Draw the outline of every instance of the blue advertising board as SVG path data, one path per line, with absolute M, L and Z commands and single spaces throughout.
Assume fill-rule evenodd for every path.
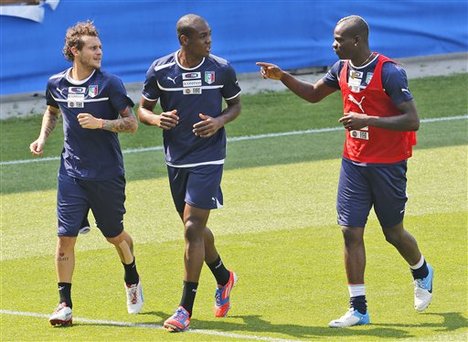
M 336 58 L 331 47 L 333 40 L 333 28 L 341 17 L 354 14 L 364 17 L 370 25 L 370 46 L 374 50 L 395 58 L 433 55 L 467 51 L 468 33 L 467 19 L 468 1 L 340 1 L 170 1 L 78 1 L 56 0 L 52 1 L 35 1 L 38 5 L 23 5 L 19 10 L 41 10 L 28 19 L 10 14 L 15 5 L 0 5 L 1 58 L 0 63 L 0 95 L 43 91 L 49 76 L 67 68 L 70 64 L 63 58 L 62 51 L 66 29 L 79 21 L 92 20 L 99 30 L 104 52 L 103 69 L 116 74 L 126 82 L 140 82 L 144 80 L 146 70 L 154 59 L 179 49 L 174 25 L 178 18 L 187 13 L 196 13 L 206 18 L 212 29 L 212 53 L 229 60 L 239 74 L 258 70 L 255 61 L 267 61 L 279 64 L 284 70 L 332 65 Z

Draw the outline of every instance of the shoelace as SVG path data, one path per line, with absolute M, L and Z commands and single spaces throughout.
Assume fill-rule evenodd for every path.
M 426 290 L 429 290 L 426 287 L 426 285 L 424 281 L 424 279 L 416 279 L 415 282 L 416 286 L 419 288 Z
M 354 311 L 354 310 L 350 308 L 351 309 L 347 309 L 349 310 L 341 317 L 340 318 L 339 320 L 343 320 L 353 315 Z
M 129 301 L 133 304 L 136 304 L 138 300 L 137 301 L 138 290 L 137 285 L 132 285 L 129 289 L 128 293 L 128 297 Z
M 184 321 L 186 320 L 188 316 L 184 311 L 183 309 L 177 309 L 173 317 L 175 320 L 180 321 Z
M 222 295 L 224 287 L 220 288 L 219 287 L 216 291 L 215 296 L 216 305 L 220 306 L 221 305 Z
M 68 306 L 61 304 L 60 303 L 54 312 L 55 313 L 57 313 L 66 308 Z

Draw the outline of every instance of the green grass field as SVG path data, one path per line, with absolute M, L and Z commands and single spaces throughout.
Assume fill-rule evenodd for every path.
M 227 266 L 238 272 L 239 282 L 232 294 L 233 307 L 228 318 L 215 319 L 212 314 L 214 281 L 208 269 L 204 267 L 195 305 L 191 332 L 170 335 L 159 327 L 176 307 L 180 299 L 183 268 L 183 230 L 171 200 L 161 151 L 150 151 L 124 154 L 128 178 L 125 226 L 135 240 L 138 267 L 144 285 L 145 305 L 142 315 L 131 316 L 126 313 L 123 283 L 123 271 L 113 247 L 104 240 L 95 226 L 88 235 L 80 237 L 77 244 L 77 260 L 73 286 L 74 326 L 70 328 L 51 328 L 46 320 L 58 301 L 53 257 L 56 238 L 55 195 L 58 160 L 24 164 L 1 164 L 1 274 L 0 341 L 122 341 L 335 340 L 357 341 L 368 340 L 466 341 L 468 337 L 467 230 L 467 98 L 465 93 L 468 74 L 412 80 L 410 84 L 422 119 L 466 115 L 454 120 L 422 123 L 414 156 L 409 163 L 409 198 L 405 226 L 416 237 L 423 253 L 435 269 L 434 301 L 424 314 L 414 312 L 412 279 L 406 263 L 384 239 L 375 216 L 371 215 L 366 231 L 367 268 L 366 279 L 371 325 L 338 330 L 328 328 L 326 323 L 346 312 L 348 297 L 342 254 L 342 236 L 336 223 L 335 200 L 343 133 L 335 131 L 264 138 L 229 142 L 223 185 L 225 208 L 212 212 L 209 224 L 217 237 L 217 246 Z M 243 115 L 228 126 L 228 136 L 235 137 L 338 126 L 341 107 L 339 96 L 334 96 L 317 105 L 308 104 L 285 92 L 243 96 Z M 28 145 L 39 134 L 40 116 L 1 122 L 1 162 L 29 159 Z M 120 135 L 123 149 L 157 146 L 161 144 L 160 131 L 142 125 L 135 135 Z M 61 148 L 61 130 L 58 126 L 47 146 L 46 156 L 57 156 Z

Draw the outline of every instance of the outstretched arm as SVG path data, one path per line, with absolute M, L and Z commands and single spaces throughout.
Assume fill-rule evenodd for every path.
M 42 120 L 42 124 L 39 137 L 34 141 L 30 145 L 30 150 L 33 155 L 42 155 L 44 146 L 47 139 L 50 134 L 54 129 L 56 125 L 60 112 L 58 108 L 49 105 L 46 109 Z
M 193 125 L 193 133 L 197 136 L 204 138 L 210 137 L 213 135 L 221 128 L 238 117 L 241 111 L 241 107 L 240 96 L 234 98 L 229 100 L 226 100 L 227 106 L 218 117 L 212 117 L 207 115 L 203 113 L 198 113 L 201 120 Z
M 256 64 L 261 67 L 260 73 L 264 79 L 271 78 L 269 79 L 279 80 L 289 89 L 297 95 L 309 102 L 314 103 L 318 102 L 335 91 L 336 89 L 325 84 L 325 82 L 321 79 L 314 84 L 303 81 L 296 78 L 290 74 L 284 71 L 276 65 L 264 62 L 257 62 Z
M 89 113 L 81 113 L 77 116 L 79 124 L 84 128 L 89 129 L 102 129 L 118 133 L 127 132 L 133 133 L 137 131 L 138 123 L 131 107 L 127 105 L 127 107 L 119 112 L 120 117 L 114 120 L 109 120 L 97 118 Z

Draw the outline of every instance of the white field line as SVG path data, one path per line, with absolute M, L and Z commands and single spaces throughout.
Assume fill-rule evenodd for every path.
M 343 126 L 336 127 L 304 130 L 275 133 L 263 134 L 248 136 L 244 136 L 228 138 L 228 142 L 233 142 L 251 140 L 256 140 L 260 139 L 287 136 L 309 134 L 314 134 L 326 132 L 331 132 L 343 130 Z M 0 166 L 24 164 L 60 160 L 60 156 L 56 157 L 50 157 L 30 159 L 7 161 L 0 162 Z M 467 115 L 422 119 L 420 123 L 428 123 L 446 121 L 461 120 L 468 119 L 468 113 Z M 143 148 L 127 149 L 123 150 L 124 154 L 138 153 L 152 151 L 163 151 L 163 145 Z
M 229 338 L 260 341 L 296 342 L 299 340 L 290 340 L 270 337 L 251 335 L 247 335 L 223 332 L 214 330 L 198 329 L 189 329 L 184 333 L 191 333 L 224 337 L 225 338 Z M 74 322 L 86 323 L 96 325 L 127 327 L 144 328 L 161 330 L 165 329 L 161 325 L 155 324 L 141 323 L 123 322 L 107 320 L 99 320 L 83 318 L 73 317 Z M 50 315 L 31 312 L 27 312 L 7 310 L 0 309 L 0 314 L 39 318 L 44 319 L 48 319 Z

